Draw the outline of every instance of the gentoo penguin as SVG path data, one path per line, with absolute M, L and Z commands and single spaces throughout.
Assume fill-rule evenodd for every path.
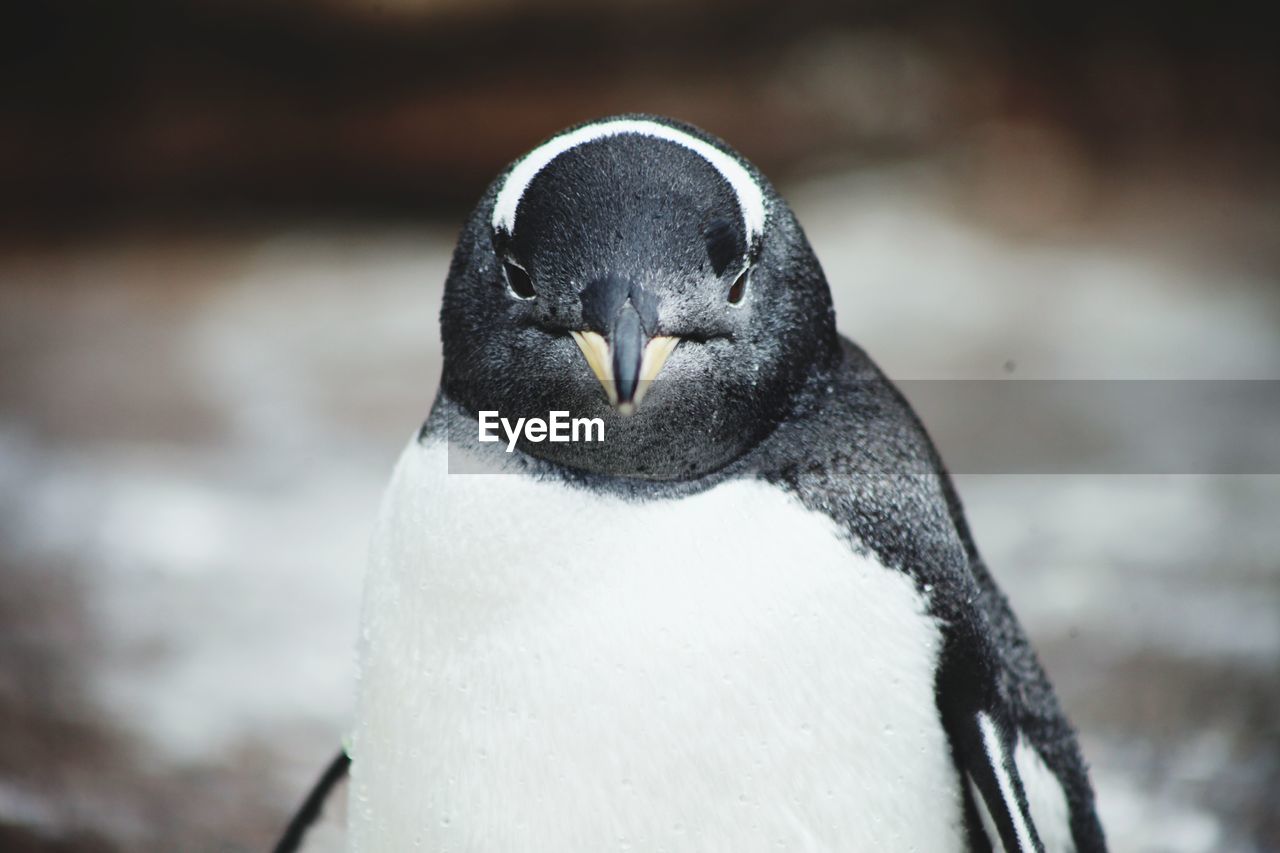
M 429 416 L 399 460 L 376 527 L 363 603 L 357 712 L 350 743 L 348 851 L 957 851 L 1102 851 L 1106 847 L 1077 741 L 1022 630 L 979 556 L 949 477 L 908 403 L 859 348 L 839 336 L 825 276 L 791 210 L 759 172 L 724 143 L 688 125 L 649 116 L 621 116 L 570 128 L 515 161 L 488 189 L 460 234 L 441 308 L 444 378 Z M 347 760 L 340 755 L 279 848 L 291 849 Z M 564 415 L 585 427 L 571 436 Z

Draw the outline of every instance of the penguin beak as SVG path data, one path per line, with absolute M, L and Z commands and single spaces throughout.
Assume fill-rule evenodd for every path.
M 646 336 L 640 324 L 638 315 L 628 304 L 620 314 L 608 339 L 595 331 L 575 331 L 571 333 L 592 371 L 603 387 L 610 403 L 619 414 L 626 416 L 633 414 L 680 339 L 672 336 Z

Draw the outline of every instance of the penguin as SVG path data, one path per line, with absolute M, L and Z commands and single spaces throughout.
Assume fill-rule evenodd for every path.
M 276 849 L 292 850 L 349 766 L 348 851 L 1009 851 L 1105 851 L 1106 845 L 1078 741 L 1028 640 L 978 552 L 952 481 L 912 407 L 862 350 L 838 333 L 827 280 L 793 212 L 758 169 L 722 141 L 688 124 L 655 116 L 623 114 L 566 129 L 515 161 L 487 189 L 460 234 L 447 277 L 441 315 L 443 377 L 432 409 L 396 465 L 375 529 L 362 607 L 357 712 L 347 750 L 335 759 Z M 558 411 L 603 426 L 601 440 L 554 440 L 544 423 Z M 498 441 L 484 431 L 499 418 L 508 428 Z

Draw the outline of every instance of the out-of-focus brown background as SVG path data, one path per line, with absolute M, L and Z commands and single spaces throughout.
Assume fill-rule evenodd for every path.
M 349 723 L 362 552 L 393 457 L 426 413 L 440 367 L 435 314 L 453 236 L 467 208 L 504 163 L 563 125 L 604 114 L 648 110 L 695 122 L 728 140 L 773 176 L 804 222 L 831 279 L 842 327 L 899 379 L 1280 379 L 1280 61 L 1271 26 L 1247 4 L 936 2 L 545 2 L 429 0 L 117 0 L 109 3 L 56 0 L 7 8 L 0 23 L 0 736 L 0 850 L 264 850 Z M 1280 479 L 1275 473 L 1216 475 L 1193 474 L 966 474 L 960 482 L 981 546 L 1036 642 L 1083 739 L 1114 849 L 1124 851 L 1276 851 L 1280 842 Z M 924 407 L 945 454 L 983 444 L 982 430 Z M 1088 424 L 1041 420 L 1067 437 L 1109 426 L 1096 411 Z

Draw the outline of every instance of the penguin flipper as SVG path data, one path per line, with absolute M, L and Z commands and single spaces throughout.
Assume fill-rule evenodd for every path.
M 328 799 L 348 774 L 351 761 L 345 750 L 340 749 L 310 791 L 290 821 L 273 849 L 275 853 L 298 853 L 303 850 L 302 845 L 304 837 L 319 818 Z
M 951 735 L 962 773 L 980 800 L 975 806 L 984 809 L 998 836 L 985 838 L 994 850 L 1002 849 L 1007 853 L 1046 853 L 1031 813 L 1023 781 L 1014 758 L 1017 735 L 1015 728 L 994 711 L 981 710 L 960 721 Z M 984 837 L 989 829 L 983 829 Z

